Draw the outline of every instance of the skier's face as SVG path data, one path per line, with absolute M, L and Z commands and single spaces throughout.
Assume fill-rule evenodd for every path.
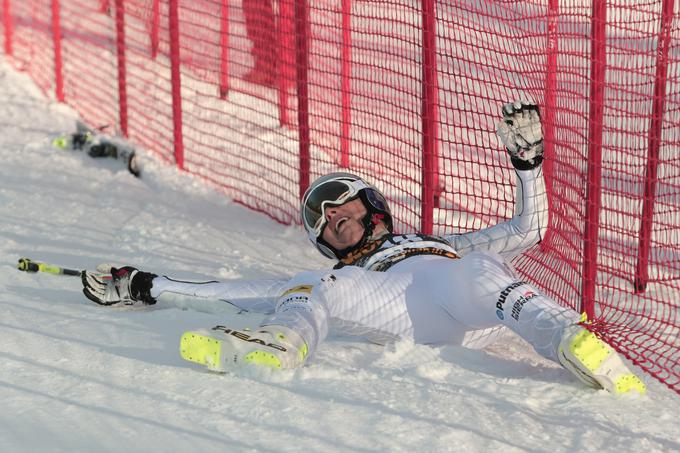
M 366 216 L 367 210 L 361 200 L 358 198 L 338 206 L 329 206 L 323 211 L 327 221 L 327 224 L 323 231 L 322 237 L 326 242 L 337 250 L 341 250 L 355 245 L 362 239 L 364 232 L 364 227 L 361 220 Z

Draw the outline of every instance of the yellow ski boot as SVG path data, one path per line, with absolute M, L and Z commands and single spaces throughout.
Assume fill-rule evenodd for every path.
M 571 372 L 578 378 L 587 385 L 594 388 L 602 388 L 614 394 L 621 394 L 635 391 L 643 395 L 646 391 L 646 386 L 639 377 L 632 372 L 614 349 L 585 328 L 579 325 L 573 325 L 566 329 L 558 349 L 558 359 L 561 365 Z
M 261 327 L 256 332 L 232 329 L 222 326 L 217 326 L 208 331 L 199 331 L 185 332 L 182 336 L 180 342 L 180 354 L 183 359 L 205 366 L 210 370 L 223 372 L 232 369 L 248 365 L 255 365 L 267 367 L 274 369 L 286 369 L 295 368 L 303 365 L 309 349 L 300 335 L 285 326 L 270 325 Z

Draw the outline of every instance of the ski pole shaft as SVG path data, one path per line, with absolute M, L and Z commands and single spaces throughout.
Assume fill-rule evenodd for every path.
M 38 272 L 42 272 L 57 275 L 80 276 L 83 271 L 65 268 L 50 264 L 33 261 L 27 258 L 20 258 L 18 262 L 17 268 L 22 271 L 33 273 Z

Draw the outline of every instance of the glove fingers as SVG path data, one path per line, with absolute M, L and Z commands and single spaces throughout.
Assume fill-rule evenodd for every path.
M 90 288 L 84 287 L 83 290 L 83 294 L 90 300 L 98 304 L 103 305 L 102 301 L 96 296 L 91 293 L 89 289 Z
M 516 113 L 511 119 L 506 119 L 506 122 L 512 123 L 511 131 L 514 135 L 515 140 L 519 148 L 527 148 L 536 144 L 543 139 L 539 112 L 535 105 L 525 106 L 526 109 Z
M 501 140 L 509 151 L 514 152 L 518 149 L 517 144 L 515 140 L 516 136 L 515 132 L 513 131 L 514 127 L 506 121 L 502 120 L 497 125 L 497 133 Z
M 81 275 L 81 280 L 84 288 L 83 293 L 91 300 L 101 305 L 111 305 L 120 302 L 120 298 L 115 295 L 112 291 L 114 288 L 111 274 L 103 274 L 85 271 Z
M 503 116 L 512 116 L 518 112 L 529 111 L 539 111 L 538 105 L 532 101 L 522 100 L 518 100 L 514 102 L 503 104 L 502 110 Z
M 107 276 L 103 274 L 98 274 L 86 271 L 83 275 L 83 285 L 89 287 L 98 292 L 103 292 L 111 278 L 106 279 Z
M 531 110 L 526 110 L 523 112 L 523 116 L 525 121 L 530 124 L 540 124 L 540 114 L 537 109 L 533 109 Z
M 529 143 L 534 144 L 538 142 L 543 139 L 540 117 L 537 111 L 532 111 L 526 119 L 527 123 L 526 131 L 522 135 Z
M 113 305 L 114 304 L 119 302 L 117 301 L 106 302 L 103 298 L 102 300 L 98 295 L 91 293 L 88 288 L 84 288 L 83 290 L 83 294 L 90 300 L 100 305 L 105 306 Z
M 81 279 L 83 286 L 83 292 L 86 297 L 92 301 L 100 305 L 111 305 L 105 301 L 105 297 L 106 285 L 101 281 L 97 279 L 95 274 L 86 271 L 81 274 Z
M 516 144 L 518 148 L 523 149 L 528 149 L 533 143 L 526 140 L 523 136 L 517 134 L 516 139 Z

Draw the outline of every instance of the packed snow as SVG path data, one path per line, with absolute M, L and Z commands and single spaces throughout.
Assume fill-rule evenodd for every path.
M 178 341 L 183 331 L 216 325 L 256 326 L 261 315 L 240 313 L 224 302 L 168 299 L 151 308 L 139 310 L 99 307 L 83 297 L 79 278 L 18 272 L 17 259 L 26 257 L 76 269 L 93 268 L 101 262 L 133 265 L 142 269 L 179 278 L 201 280 L 290 276 L 299 270 L 330 266 L 330 262 L 318 255 L 298 226 L 283 226 L 236 203 L 180 171 L 142 155 L 143 177 L 137 180 L 115 161 L 96 160 L 74 151 L 54 150 L 50 143 L 54 136 L 73 129 L 77 115 L 67 107 L 47 100 L 28 78 L 0 60 L 0 381 L 0 452 L 296 451 L 632 451 L 661 452 L 680 451 L 679 395 L 645 375 L 649 394 L 618 397 L 584 387 L 560 367 L 535 355 L 527 344 L 509 334 L 485 352 L 453 347 L 433 347 L 401 342 L 383 348 L 358 339 L 332 335 L 303 369 L 283 372 L 254 371 L 220 374 L 209 372 L 178 357 Z

